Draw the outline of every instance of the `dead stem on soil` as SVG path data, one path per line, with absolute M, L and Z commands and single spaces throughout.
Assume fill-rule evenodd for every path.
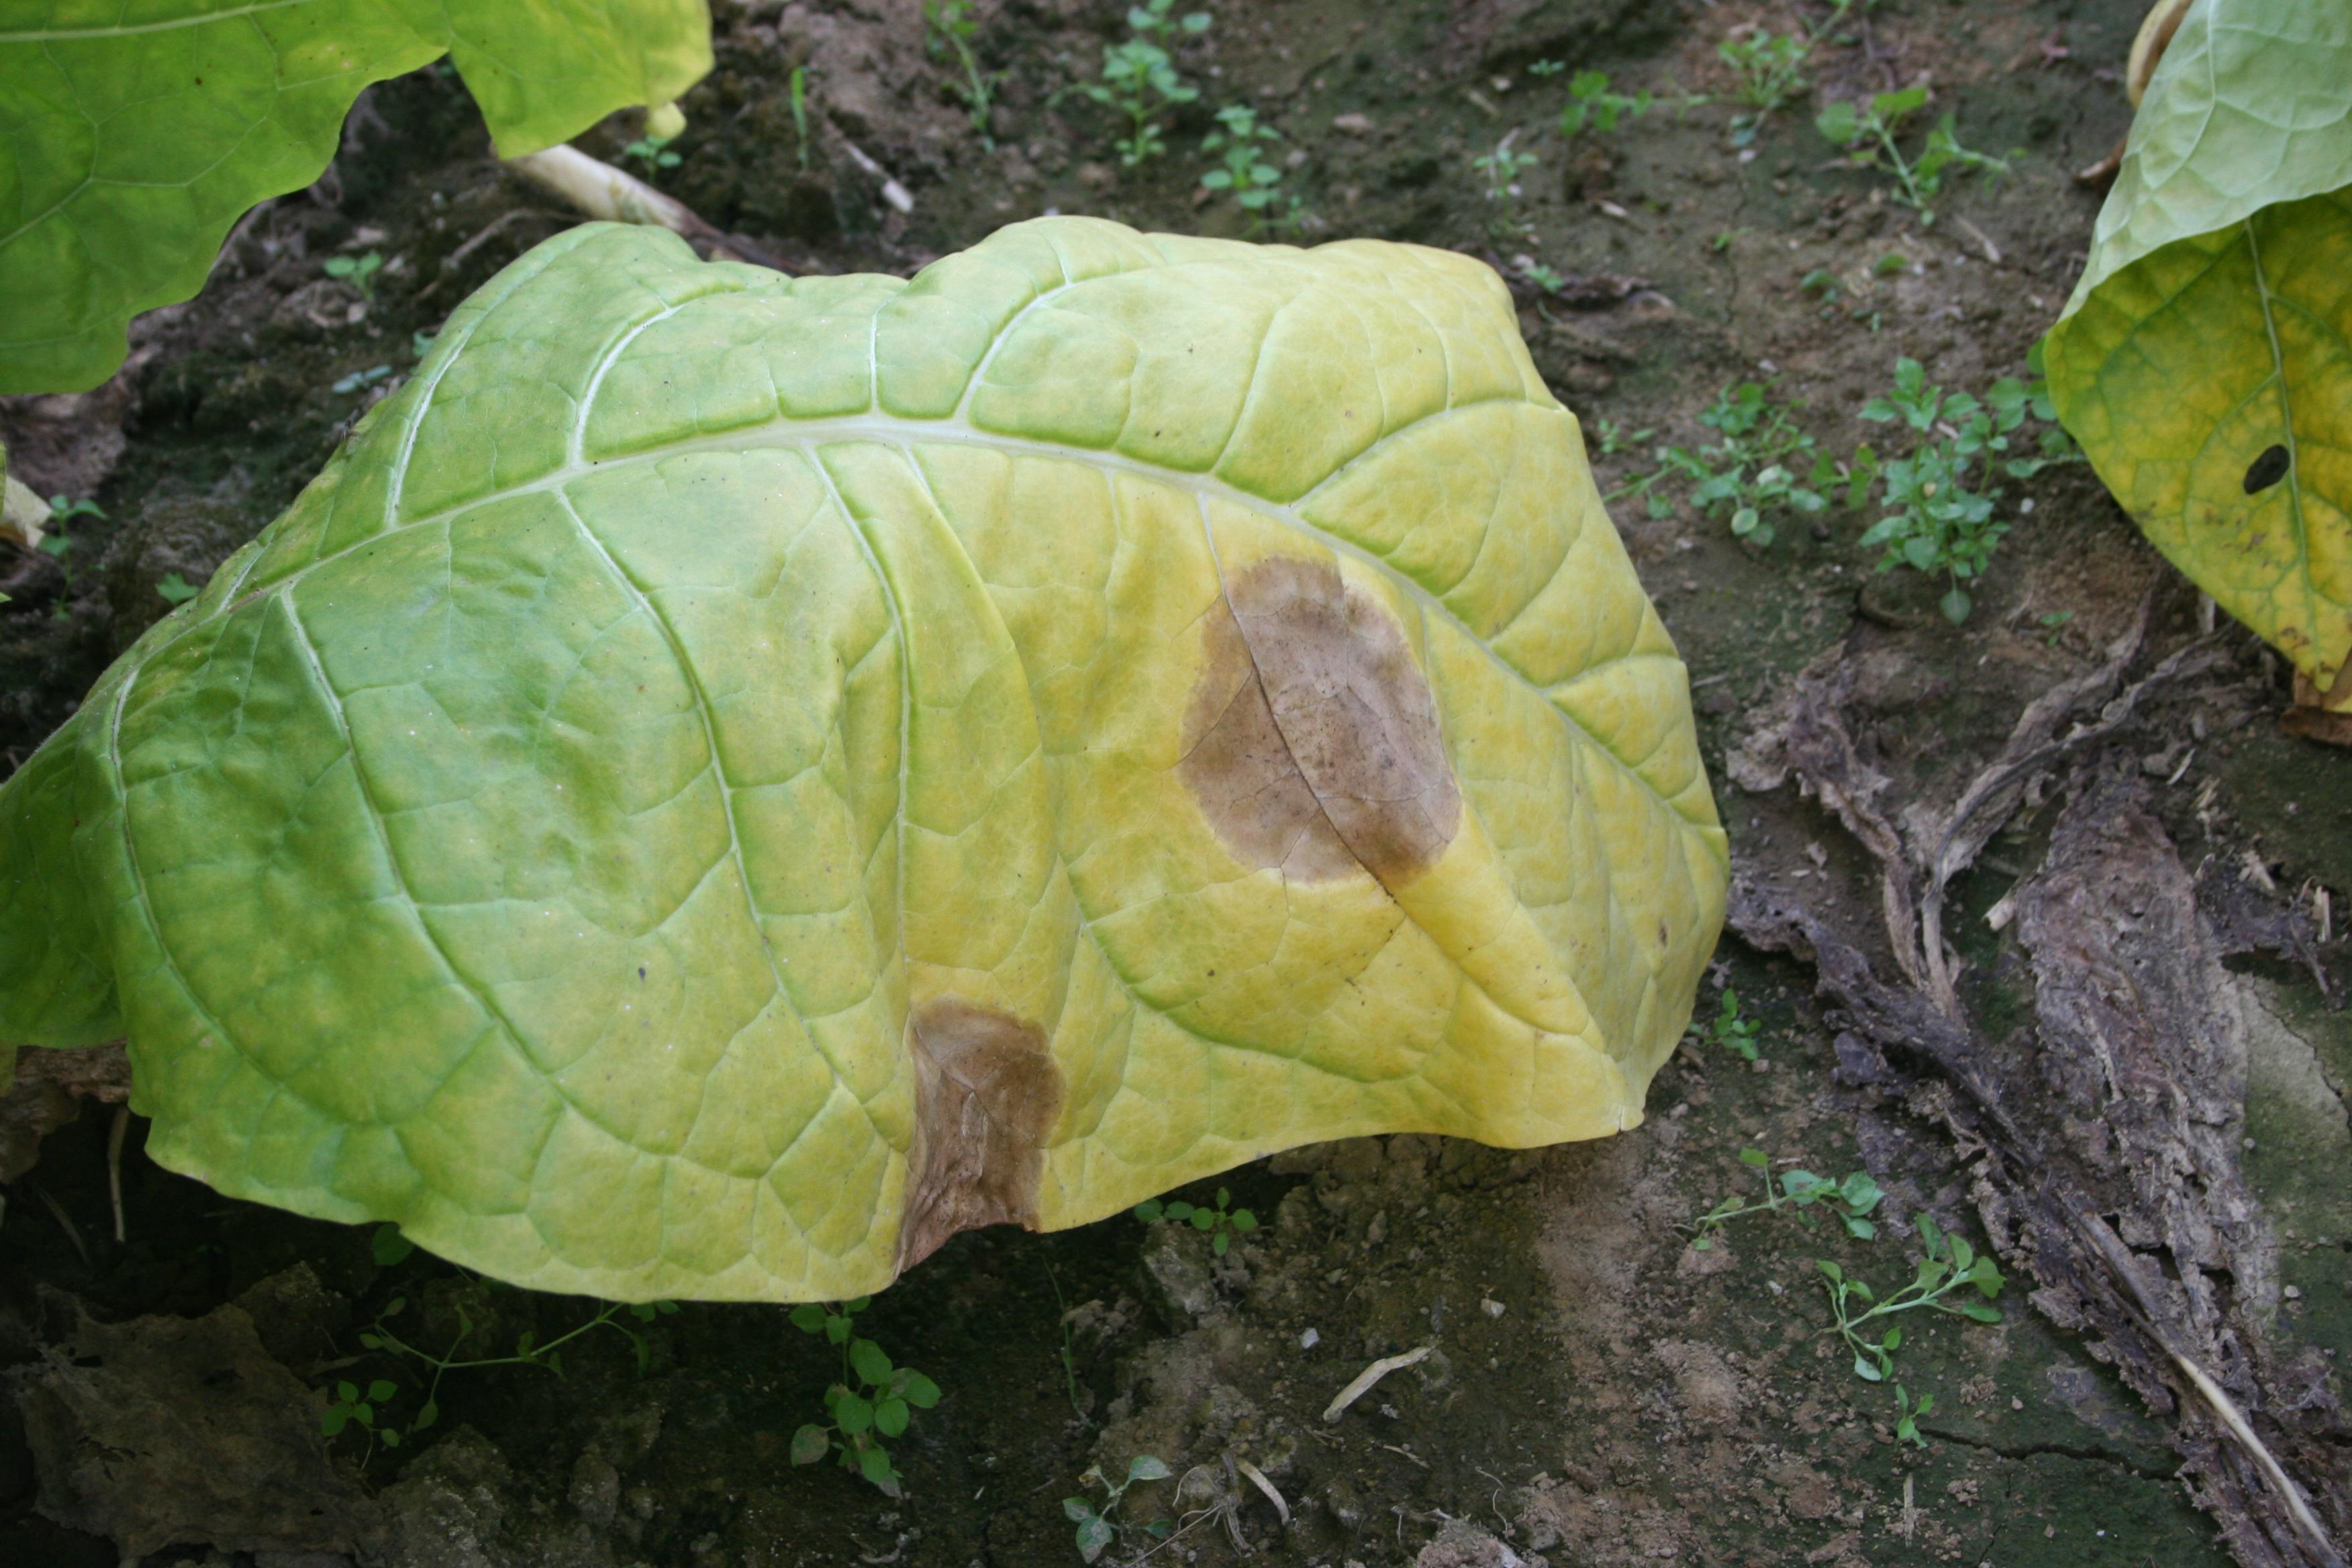
M 2322 1375 L 2274 1354 L 2261 1315 L 2276 1296 L 2275 1243 L 2238 1163 L 2246 1046 L 2224 957 L 2255 941 L 2303 956 L 2294 910 L 2251 922 L 2205 892 L 2209 879 L 2189 874 L 2152 808 L 2149 782 L 2102 746 L 2137 723 L 2151 693 L 2213 670 L 2223 656 L 2210 636 L 2189 641 L 2112 697 L 2145 650 L 2156 610 L 2152 597 L 2100 666 L 2030 702 L 2002 747 L 1943 813 L 1897 810 L 1856 715 L 1855 674 L 1843 645 L 1802 672 L 1735 752 L 1729 773 L 1746 789 L 1768 790 L 1790 778 L 1828 807 L 1879 864 L 1884 940 L 1902 982 L 1889 984 L 1834 915 L 1742 868 L 1732 891 L 1730 923 L 1750 944 L 1812 962 L 1839 1037 L 1840 1079 L 1898 1096 L 1913 1113 L 1943 1125 L 1974 1169 L 1973 1201 L 1997 1248 L 2020 1257 L 2040 1282 L 2033 1304 L 2061 1329 L 2083 1332 L 2159 1415 L 2170 1415 L 2190 1496 L 2217 1517 L 2239 1561 L 2257 1568 L 2339 1568 L 2344 1560 L 2296 1473 L 2319 1480 L 2331 1514 L 2352 1512 L 2341 1455 L 2347 1426 Z M 2035 1023 L 1997 1040 L 1979 1031 L 1959 993 L 1961 961 L 1944 940 L 1945 891 L 2024 804 L 2068 795 L 2042 867 L 2000 901 L 2031 964 Z

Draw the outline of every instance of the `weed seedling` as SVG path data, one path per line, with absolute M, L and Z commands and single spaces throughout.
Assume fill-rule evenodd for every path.
M 1229 1209 L 1230 1189 L 1220 1187 L 1216 1193 L 1214 1206 L 1195 1205 L 1180 1199 L 1164 1203 L 1158 1199 L 1149 1199 L 1138 1205 L 1133 1212 L 1138 1219 L 1149 1224 L 1163 1220 L 1190 1224 L 1193 1228 L 1212 1234 L 1212 1252 L 1219 1258 L 1227 1254 L 1233 1236 L 1255 1231 L 1258 1222 L 1250 1209 Z
M 1809 87 L 1802 74 L 1811 46 L 1794 35 L 1778 37 L 1760 29 L 1749 34 L 1726 39 L 1718 45 L 1717 56 L 1734 73 L 1736 84 L 1732 100 L 1747 107 L 1731 121 L 1731 142 L 1735 147 L 1751 146 L 1767 117 L 1791 102 Z
M 380 253 L 372 249 L 357 257 L 332 257 L 322 263 L 322 269 L 326 276 L 346 282 L 359 293 L 362 300 L 372 301 L 375 299 L 373 278 L 384 264 Z
M 1160 118 L 1167 109 L 1198 99 L 1199 92 L 1181 78 L 1162 40 L 1174 42 L 1179 35 L 1197 36 L 1210 27 L 1211 16 L 1203 11 L 1171 16 L 1174 0 L 1150 0 L 1128 11 L 1130 37 L 1117 46 L 1106 46 L 1100 80 L 1081 86 L 1085 97 L 1128 118 L 1129 132 L 1116 142 L 1123 166 L 1134 167 L 1166 150 Z
M 1976 1253 L 1966 1240 L 1945 1234 L 1925 1213 L 1914 1215 L 1925 1249 L 1913 1281 L 1882 1299 L 1863 1279 L 1847 1275 L 1836 1263 L 1824 1259 L 1816 1262 L 1835 1317 L 1834 1330 L 1853 1354 L 1853 1372 L 1867 1382 L 1885 1382 L 1893 1371 L 1893 1354 L 1902 1344 L 1901 1326 L 1891 1322 L 1874 1331 L 1872 1326 L 1902 1312 L 1924 1310 L 1986 1323 L 2000 1322 L 2002 1315 L 1992 1303 L 2006 1282 L 1991 1257 Z
M 1605 416 L 1595 418 L 1593 426 L 1599 455 L 1611 456 L 1625 449 L 1631 444 L 1650 439 L 1654 432 L 1648 428 L 1628 433 L 1615 421 Z
M 1294 225 L 1298 221 L 1298 204 L 1294 198 L 1286 213 L 1273 212 L 1282 172 L 1265 159 L 1261 146 L 1281 140 L 1278 132 L 1260 123 L 1255 110 L 1243 106 L 1227 106 L 1217 112 L 1220 129 L 1210 132 L 1202 142 L 1203 152 L 1223 153 L 1222 167 L 1213 168 L 1202 175 L 1202 186 L 1214 192 L 1230 192 L 1237 205 L 1250 216 L 1254 232 L 1262 236 L 1274 229 Z
M 2071 441 L 2055 425 L 2036 352 L 2029 360 L 2030 381 L 2004 377 L 1982 399 L 1927 384 L 1918 361 L 1898 358 L 1892 390 L 1865 403 L 1860 416 L 1874 423 L 1903 424 L 1918 437 L 1909 457 L 1884 461 L 1867 445 L 1858 449 L 1845 474 L 1850 498 L 1857 501 L 1874 479 L 1885 512 L 1861 538 L 1862 544 L 1885 547 L 1876 569 L 1884 573 L 1900 565 L 1948 579 L 1940 607 L 1953 624 L 1964 623 L 1974 606 L 1969 585 L 1981 576 L 2011 524 L 1994 516 L 2000 489 L 1985 484 L 1988 468 L 1996 463 L 2009 477 L 2025 479 L 2050 466 L 2082 460 Z M 2036 454 L 2011 456 L 2012 437 L 2029 416 L 2046 423 Z
M 1641 496 L 1653 518 L 1670 516 L 1674 507 L 1656 488 L 1665 479 L 1680 478 L 1689 483 L 1688 500 L 1704 513 L 1714 514 L 1728 506 L 1730 529 L 1735 537 L 1766 547 L 1777 538 L 1775 517 L 1785 512 L 1820 512 L 1827 503 L 1810 480 L 1800 480 L 1793 464 L 1814 451 L 1815 439 L 1796 426 L 1786 409 L 1769 401 L 1764 383 L 1748 382 L 1724 388 L 1714 404 L 1697 416 L 1699 423 L 1719 433 L 1719 441 L 1696 449 L 1664 445 L 1654 450 L 1660 468 L 1617 489 L 1607 500 Z
M 160 597 L 174 607 L 194 597 L 201 591 L 198 586 L 189 584 L 183 574 L 174 572 L 168 574 L 158 583 L 156 590 Z
M 70 619 L 68 602 L 73 595 L 76 574 L 73 563 L 76 540 L 65 531 L 65 525 L 76 518 L 87 516 L 105 520 L 107 515 L 95 501 L 86 498 L 75 499 L 60 494 L 50 497 L 47 531 L 35 548 L 57 562 L 66 585 L 54 612 L 54 619 Z
M 379 1379 L 371 1381 L 363 1390 L 352 1383 L 341 1380 L 336 1385 L 336 1396 L 320 1418 L 320 1432 L 331 1439 L 351 1426 L 367 1433 L 369 1440 L 359 1465 L 363 1471 L 376 1447 L 397 1447 L 406 1434 L 398 1426 L 378 1421 L 378 1409 L 397 1396 L 398 1385 L 387 1380 Z
M 1562 140 L 1570 144 L 1588 129 L 1601 133 L 1614 132 L 1622 118 L 1648 113 L 1654 102 L 1653 94 L 1645 89 L 1629 96 L 1612 91 L 1607 73 L 1588 69 L 1576 72 L 1569 81 L 1569 100 L 1561 110 L 1558 127 Z
M 935 59 L 945 60 L 952 55 L 962 75 L 955 89 L 967 109 L 972 127 L 987 149 L 995 150 L 990 123 L 995 86 L 1004 73 L 984 71 L 980 65 L 972 44 L 979 28 L 972 0 L 924 0 L 927 52 Z
M 788 80 L 788 107 L 794 126 L 799 166 L 805 171 L 810 165 L 810 132 L 808 113 L 805 67 L 795 66 L 790 73 Z
M 589 1320 L 541 1344 L 530 1330 L 519 1334 L 512 1354 L 457 1359 L 457 1352 L 474 1333 L 474 1324 L 461 1303 L 454 1305 L 458 1327 L 446 1352 L 437 1353 L 408 1343 L 389 1323 L 407 1309 L 406 1297 L 395 1297 L 358 1338 L 365 1350 L 410 1359 L 430 1369 L 431 1376 L 416 1411 L 404 1427 L 387 1420 L 385 1407 L 398 1392 L 397 1385 L 383 1379 L 369 1384 L 363 1399 L 350 1382 L 337 1384 L 337 1398 L 322 1419 L 322 1432 L 331 1437 L 349 1425 L 368 1432 L 370 1455 L 378 1444 L 390 1448 L 438 1422 L 438 1390 L 448 1373 L 515 1365 L 537 1367 L 562 1377 L 563 1347 L 599 1328 L 610 1328 L 630 1342 L 640 1376 L 651 1369 L 651 1349 L 642 1334 L 622 1317 L 642 1325 L 678 1311 L 676 1303 L 666 1300 L 635 1304 L 604 1303 Z M 394 1225 L 380 1226 L 371 1239 L 371 1251 L 380 1267 L 395 1266 L 415 1249 Z
M 1956 140 L 1953 114 L 1948 112 L 1930 132 L 1916 159 L 1906 158 L 1896 140 L 1901 121 L 1927 104 L 1928 93 L 1924 86 L 1874 95 L 1864 104 L 1846 101 L 1831 104 L 1816 117 L 1816 125 L 1824 138 L 1843 150 L 1850 163 L 1894 174 L 1898 182 L 1897 200 L 1919 212 L 1923 226 L 1932 226 L 1937 216 L 1930 205 L 1948 176 L 1975 171 L 2006 172 L 2008 165 L 2000 160 L 1967 149 Z
M 1521 226 L 1516 204 L 1524 193 L 1520 180 L 1540 162 L 1535 154 L 1516 151 L 1512 144 L 1520 132 L 1514 129 L 1490 152 L 1474 156 L 1473 166 L 1484 182 L 1486 200 L 1495 207 L 1488 223 L 1489 231 L 1498 236 L 1517 231 Z
M 1932 1393 L 1923 1393 L 1916 1404 L 1911 1401 L 1905 1387 L 1899 1384 L 1895 1386 L 1897 1418 L 1895 1435 L 1897 1441 L 1906 1441 L 1924 1449 L 1928 1444 L 1916 1425 L 1917 1418 L 1931 1414 L 1934 1408 L 1934 1396 Z
M 1722 994 L 1718 1014 L 1711 1023 L 1692 1022 L 1688 1033 L 1695 1039 L 1721 1047 L 1749 1062 L 1757 1061 L 1759 1056 L 1759 1037 L 1760 1026 L 1757 1021 L 1742 1015 L 1736 991 L 1727 985 Z
M 1786 1170 L 1776 1185 L 1769 1171 L 1769 1157 L 1761 1151 L 1748 1147 L 1739 1152 L 1739 1162 L 1759 1172 L 1765 1191 L 1762 1202 L 1751 1202 L 1738 1196 L 1727 1198 L 1692 1223 L 1694 1250 L 1707 1250 L 1714 1234 L 1733 1219 L 1750 1215 L 1773 1212 L 1790 1205 L 1804 1209 L 1825 1203 L 1850 1236 L 1865 1240 L 1875 1237 L 1876 1225 L 1869 1216 L 1884 1198 L 1883 1191 L 1865 1171 L 1854 1171 L 1840 1181 L 1832 1181 L 1801 1169 Z
M 1817 21 L 1808 16 L 1804 20 L 1811 37 L 1818 42 L 1826 37 L 1832 44 L 1851 46 L 1861 41 L 1857 36 L 1843 30 L 1857 11 L 1864 17 L 1876 9 L 1880 0 L 1827 0 L 1830 9 L 1827 15 Z
M 626 144 L 623 150 L 624 157 L 641 161 L 649 173 L 677 167 L 682 161 L 681 156 L 667 150 L 670 138 L 646 134 Z
M 1156 1521 L 1148 1525 L 1133 1526 L 1114 1518 L 1128 1489 L 1138 1483 L 1171 1479 L 1171 1470 L 1155 1456 L 1144 1455 L 1131 1458 L 1125 1480 L 1113 1486 L 1098 1467 L 1090 1467 L 1078 1478 L 1082 1488 L 1100 1487 L 1105 1496 L 1098 1507 L 1084 1493 L 1063 1499 L 1064 1514 L 1076 1524 L 1075 1542 L 1083 1561 L 1091 1565 L 1122 1531 L 1139 1531 L 1155 1540 L 1166 1538 L 1172 1527 L 1169 1521 Z
M 896 1367 L 878 1345 L 854 1333 L 854 1318 L 870 1303 L 870 1298 L 861 1297 L 834 1307 L 810 1302 L 795 1308 L 789 1317 L 793 1325 L 841 1348 L 842 1377 L 827 1388 L 823 1399 L 829 1424 L 804 1423 L 793 1435 L 788 1454 L 794 1466 L 810 1466 L 834 1451 L 842 1468 L 855 1472 L 893 1499 L 903 1496 L 903 1479 L 892 1462 L 886 1444 L 905 1433 L 914 1410 L 933 1408 L 941 1394 L 934 1381 L 909 1368 Z

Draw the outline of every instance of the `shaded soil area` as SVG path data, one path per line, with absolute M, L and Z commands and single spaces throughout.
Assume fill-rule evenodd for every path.
M 89 1100 L 6 1186 L 0 1252 L 0 1562 L 297 1566 L 1014 1567 L 1080 1562 L 1066 1498 L 1097 1507 L 1139 1456 L 1163 1463 L 1113 1509 L 1107 1562 L 1505 1568 L 1513 1563 L 2188 1565 L 2231 1560 L 2180 1470 L 2179 1415 L 2116 1376 L 2114 1347 L 2055 1299 L 2011 1235 L 1989 1235 L 1982 1157 L 1938 1110 L 1932 1079 L 1884 1077 L 1811 965 L 1726 941 L 1701 1020 L 1730 992 L 1757 1029 L 1752 1061 L 1719 1033 L 1694 1037 L 1655 1082 L 1644 1126 L 1605 1142 L 1516 1153 L 1413 1136 L 1295 1151 L 1175 1196 L 1251 1211 L 1256 1228 L 1229 1237 L 1126 1216 L 1052 1237 L 1000 1227 L 960 1236 L 857 1315 L 857 1331 L 942 1391 L 893 1446 L 904 1495 L 792 1455 L 843 1357 L 778 1309 L 688 1304 L 649 1319 L 498 1286 L 371 1235 L 226 1200 L 143 1160 L 139 1124 Z M 656 183 L 792 271 L 906 273 L 1020 217 L 1083 211 L 1159 230 L 1250 237 L 1252 215 L 1199 183 L 1220 106 L 1260 112 L 1304 241 L 1363 235 L 1464 249 L 1510 278 L 1539 367 L 1584 423 L 1605 489 L 1643 484 L 1662 445 L 1704 447 L 1725 390 L 1754 380 L 1822 452 L 1889 437 L 1859 414 L 1906 355 L 1954 390 L 2020 374 L 2078 268 L 2099 197 L 2074 182 L 2128 122 L 2117 76 L 2140 7 L 2111 0 L 1678 5 L 1637 0 L 1202 0 L 1213 22 L 1174 52 L 1201 97 L 1165 113 L 1166 154 L 1123 167 L 1115 118 L 1077 91 L 1129 24 L 1108 0 L 982 0 L 972 47 L 997 95 L 979 124 L 914 2 L 720 3 L 719 58 Z M 1975 1034 L 2029 1056 L 2044 994 L 2011 907 L 2095 778 L 2135 779 L 2213 927 L 2251 931 L 2221 977 L 2244 1051 L 2215 1112 L 2261 1222 L 2211 1287 L 2301 1401 L 2263 1429 L 2328 1434 L 2352 1332 L 2352 1055 L 2328 893 L 2352 889 L 2352 796 L 2341 754 L 2281 734 L 2286 672 L 2249 637 L 2218 628 L 2079 464 L 2002 483 L 2010 531 L 1958 626 L 1938 611 L 1948 580 L 1878 568 L 1871 508 L 1781 513 L 1765 544 L 1669 477 L 1612 507 L 1693 673 L 1706 746 L 1741 875 L 1878 942 L 1882 868 L 1805 778 L 1734 786 L 1725 765 L 1806 671 L 1842 670 L 1843 717 L 1886 786 L 1876 805 L 1906 835 L 1950 806 L 2040 694 L 2094 671 L 2145 622 L 2136 676 L 2191 644 L 2199 654 L 2107 733 L 2049 766 L 1950 889 L 1946 921 Z M 496 164 L 462 87 L 432 68 L 370 90 L 326 179 L 241 224 L 203 297 L 144 320 L 124 375 L 92 395 L 0 403 L 13 473 L 102 510 L 68 519 L 62 555 L 0 554 L 0 768 L 18 765 L 122 647 L 288 503 L 461 298 L 571 217 Z M 1821 138 L 1815 109 L 1925 79 L 1962 140 L 2008 165 L 1948 182 L 1932 226 Z M 1887 1292 L 1931 1246 L 1918 1215 L 2001 1261 L 1999 1321 L 1913 1312 L 1886 1381 L 1862 1378 L 1834 1329 L 1822 1259 Z M 1793 1171 L 1868 1173 L 1885 1194 L 1865 1240 L 1819 1205 L 1737 1218 L 1696 1247 L 1697 1216 Z M 1802 38 L 1801 86 L 1765 111 L 1721 47 Z M 1654 107 L 1565 139 L 1559 120 L 1586 69 Z M 1325 1409 L 1370 1364 L 1423 1350 L 1330 1420 Z M 615 159 L 641 128 L 622 115 L 581 143 Z M 364 292 L 321 264 L 378 256 Z M 58 1122 L 77 1102 L 62 1089 L 26 1115 Z M 1497 182 L 1496 149 L 1538 161 Z

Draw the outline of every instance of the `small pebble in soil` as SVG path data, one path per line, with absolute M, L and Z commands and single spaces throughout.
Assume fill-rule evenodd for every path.
M 1312 1350 L 1319 1342 L 1320 1335 L 1317 1329 L 1309 1327 L 1300 1336 L 1299 1343 L 1302 1350 Z

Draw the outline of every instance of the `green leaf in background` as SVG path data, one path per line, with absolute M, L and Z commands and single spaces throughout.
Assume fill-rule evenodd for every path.
M 1014 226 L 907 280 L 706 264 L 666 230 L 588 225 L 542 243 L 459 307 L 403 390 L 375 406 L 295 505 L 131 649 L 0 792 L 0 1041 L 72 1046 L 126 1035 L 152 1158 L 229 1193 L 341 1221 L 384 1220 L 435 1254 L 515 1282 L 605 1297 L 836 1300 L 880 1287 L 963 1227 L 1077 1226 L 1286 1146 L 1380 1131 L 1430 1131 L 1516 1148 L 1614 1133 L 1638 1121 L 1648 1080 L 1677 1044 L 1725 910 L 1727 851 L 1696 743 L 1684 668 L 1599 500 L 1573 416 L 1543 388 L 1500 279 L 1472 258 L 1381 241 L 1262 247 L 1058 217 Z M 937 1390 L 862 1349 L 859 1367 L 919 1409 Z M 848 1342 L 858 1302 L 793 1321 Z
M 22 0 L 0 12 L 0 394 L 86 390 L 121 364 L 132 316 L 197 293 L 232 224 L 257 202 L 310 184 L 334 155 L 346 111 L 363 87 L 448 55 L 481 108 L 501 156 L 514 157 L 564 141 L 619 107 L 670 102 L 710 68 L 707 0 L 491 0 L 459 5 L 414 0 Z
M 2055 409 L 2106 484 L 2160 551 L 2225 608 L 2290 658 L 2315 701 L 2352 710 L 2352 6 L 2291 0 L 2195 0 L 2149 81 L 2116 185 L 2100 215 L 2086 270 L 2046 344 L 2047 373 Z

